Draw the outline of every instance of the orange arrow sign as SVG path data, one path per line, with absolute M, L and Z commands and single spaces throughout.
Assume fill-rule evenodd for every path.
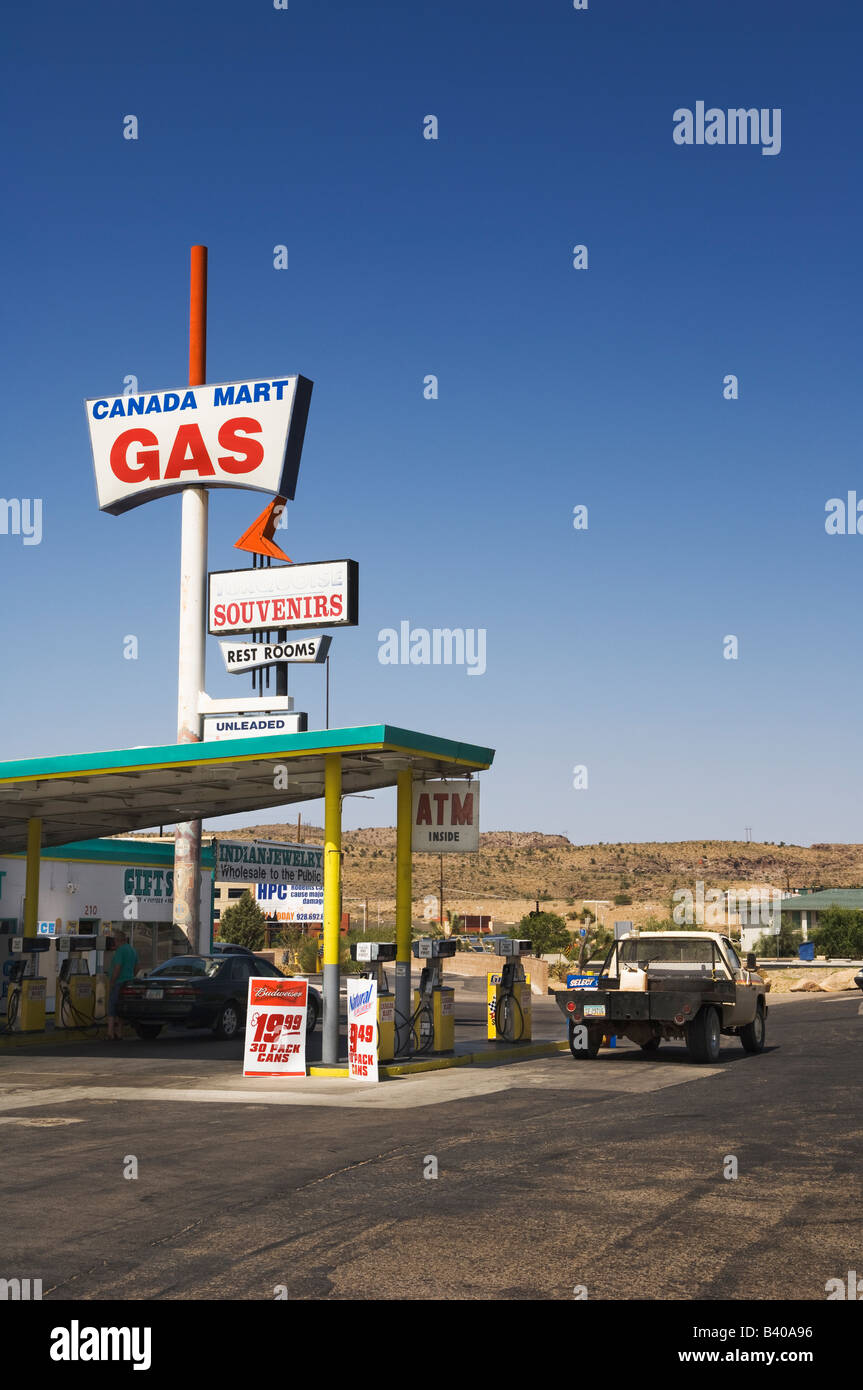
M 265 556 L 290 562 L 290 559 L 272 539 L 279 519 L 287 503 L 287 498 L 278 495 L 256 519 L 235 544 L 234 548 Z

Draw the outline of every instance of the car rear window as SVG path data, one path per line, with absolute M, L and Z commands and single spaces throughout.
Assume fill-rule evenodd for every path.
M 157 967 L 150 974 L 155 975 L 180 975 L 212 977 L 225 964 L 224 959 L 219 958 L 215 959 L 191 956 L 175 957 Z
M 262 958 L 255 957 L 250 960 L 251 973 L 254 978 L 255 975 L 270 976 L 281 976 L 282 972 L 270 962 Z
M 622 963 L 645 966 L 652 963 L 712 965 L 714 957 L 714 948 L 711 939 L 702 940 L 673 938 L 665 940 L 639 938 L 626 940 L 620 944 L 620 959 Z

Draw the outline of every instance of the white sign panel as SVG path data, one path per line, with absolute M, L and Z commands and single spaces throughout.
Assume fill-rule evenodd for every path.
M 347 994 L 348 1054 L 349 1074 L 352 1079 L 373 1082 L 379 1081 L 378 1060 L 377 991 L 377 981 L 365 978 L 359 979 L 348 977 Z
M 273 736 L 279 734 L 293 734 L 306 731 L 307 717 L 306 712 L 286 713 L 256 713 L 227 715 L 205 715 L 203 739 L 209 741 L 260 736 Z
M 217 636 L 268 629 L 315 628 L 356 625 L 358 618 L 358 566 L 352 559 L 210 573 L 209 579 L 209 632 Z
M 308 992 L 308 982 L 304 979 L 257 977 L 250 979 L 246 1019 L 243 1076 L 306 1076 L 305 1048 Z
M 225 883 L 255 883 L 261 885 L 287 885 L 302 889 L 323 888 L 323 848 L 319 846 L 279 842 L 218 840 L 215 854 L 215 881 Z
M 326 660 L 332 639 L 329 635 L 272 643 L 254 643 L 250 644 L 222 641 L 219 644 L 227 673 L 238 673 L 284 661 L 311 663 L 321 663 Z
M 297 884 L 258 883 L 255 889 L 256 901 L 269 920 L 275 919 L 278 923 L 304 925 L 323 922 L 323 886 L 304 886 Z
M 187 387 L 141 394 L 87 400 L 85 404 L 100 508 L 115 515 L 160 495 L 176 492 L 188 486 L 246 488 L 294 498 L 313 383 L 299 375 L 280 378 Z
M 479 785 L 477 781 L 465 782 L 415 781 L 413 785 L 412 850 L 418 852 L 446 853 L 451 852 L 473 853 L 479 850 Z

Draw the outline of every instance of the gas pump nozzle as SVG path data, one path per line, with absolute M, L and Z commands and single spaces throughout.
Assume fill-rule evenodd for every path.
M 395 1055 L 395 1006 L 394 995 L 390 992 L 384 964 L 396 959 L 397 945 L 393 942 L 358 941 L 350 946 L 352 959 L 368 967 L 362 972 L 366 977 L 377 982 L 378 1061 L 383 1062 L 391 1061 Z
M 91 952 L 104 950 L 104 938 L 89 934 L 64 936 L 58 939 L 58 953 L 64 955 L 59 965 L 57 980 L 57 996 L 55 1004 L 55 1026 L 65 1028 L 91 1028 L 95 1019 L 96 996 L 95 989 L 96 976 L 91 975 L 88 957 Z
M 530 1040 L 532 1019 L 530 988 L 521 958 L 532 952 L 532 941 L 528 939 L 507 938 L 501 937 L 497 944 L 498 953 L 504 960 L 492 1015 L 489 1020 L 489 1035 L 495 1039 L 513 1042 Z
M 447 938 L 420 938 L 413 945 L 413 955 L 424 962 L 419 989 L 414 995 L 414 1014 L 411 1020 L 417 1051 L 438 1053 L 452 1051 L 454 1047 L 454 989 L 443 986 L 443 960 L 455 956 L 458 942 Z
M 395 960 L 397 948 L 395 942 L 360 941 L 351 945 L 350 949 L 352 958 L 357 962 L 367 964 L 369 968 L 362 972 L 367 976 L 377 980 L 379 990 L 387 991 L 388 985 L 384 964 Z

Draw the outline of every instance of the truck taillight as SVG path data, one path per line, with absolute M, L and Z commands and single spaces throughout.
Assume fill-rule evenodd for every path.
M 570 1012 L 574 1012 L 575 1008 L 575 1003 L 571 999 L 567 1004 L 567 1010 Z

